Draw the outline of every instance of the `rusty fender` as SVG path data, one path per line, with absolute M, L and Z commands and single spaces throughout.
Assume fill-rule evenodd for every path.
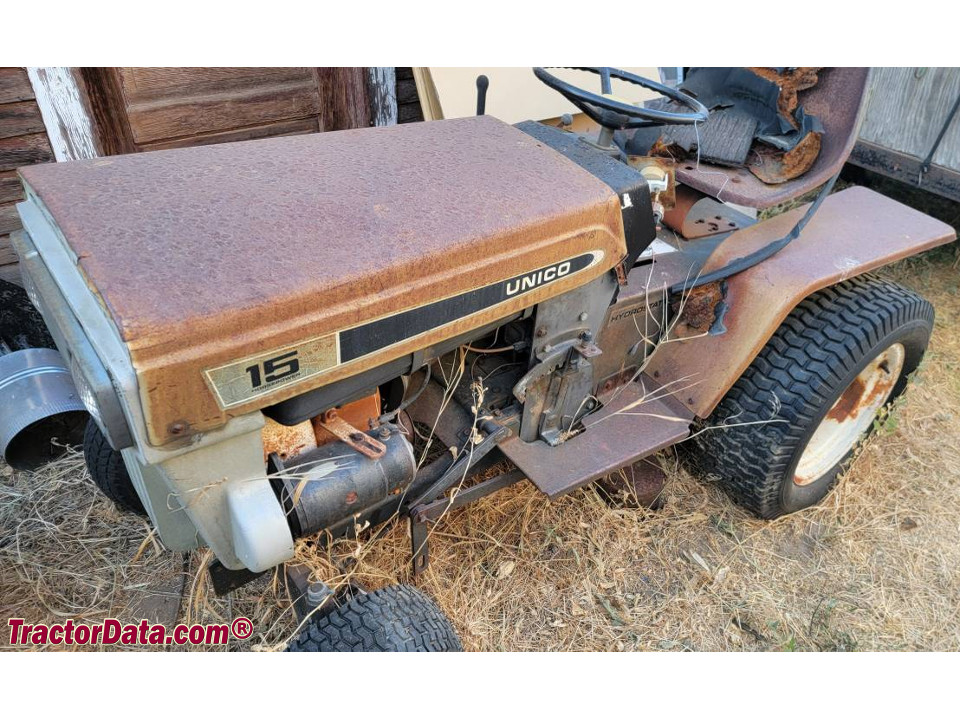
M 866 188 L 853 187 L 829 196 L 799 237 L 773 257 L 728 279 L 725 300 L 728 308 L 723 320 L 726 331 L 715 335 L 696 334 L 660 346 L 647 369 L 660 383 L 677 389 L 674 396 L 698 417 L 706 418 L 758 354 L 789 313 L 807 296 L 830 285 L 957 239 L 953 227 Z M 702 272 L 712 271 L 785 235 L 805 211 L 806 205 L 731 235 L 711 256 Z

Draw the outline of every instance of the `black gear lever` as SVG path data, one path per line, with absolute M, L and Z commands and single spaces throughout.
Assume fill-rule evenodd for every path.
M 485 114 L 485 109 L 486 95 L 489 85 L 489 80 L 486 75 L 481 74 L 476 78 L 477 94 L 477 106 L 476 115 L 480 116 Z

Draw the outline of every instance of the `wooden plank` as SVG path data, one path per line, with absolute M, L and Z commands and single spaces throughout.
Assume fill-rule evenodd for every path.
M 100 155 L 89 106 L 79 73 L 75 69 L 67 67 L 29 67 L 27 71 L 55 158 L 59 161 L 94 158 Z
M 397 101 L 399 105 L 407 104 L 411 104 L 415 103 L 419 106 L 419 98 L 417 93 L 416 82 L 411 76 L 409 79 L 397 80 Z
M 8 103 L 25 101 L 34 99 L 34 94 L 25 70 L 22 68 L 15 67 L 13 68 L 0 68 L 0 103 Z
M 36 134 L 0 139 L 0 172 L 11 170 L 22 166 L 52 161 L 54 157 L 48 141 L 46 135 L 42 133 Z
M 19 261 L 18 255 L 12 246 L 9 235 L 0 235 L 0 266 L 16 263 Z
M 23 283 L 18 262 L 0 267 L 0 280 L 3 280 L 22 286 Z
M 103 155 L 116 155 L 136 152 L 137 148 L 127 116 L 126 106 L 117 68 L 103 67 L 86 67 L 80 69 L 79 77 L 89 104 L 92 123 L 96 134 L 98 147 Z
M 37 133 L 45 131 L 43 120 L 37 103 L 33 101 L 25 101 L 4 104 L 0 104 L 0 138 L 12 137 L 22 135 Z
M 412 68 L 423 117 L 426 120 L 434 120 L 443 119 L 443 114 L 436 88 L 432 79 L 429 68 L 425 67 L 416 67 Z
M 389 126 L 397 124 L 398 110 L 396 91 L 396 78 L 395 67 L 370 67 L 368 80 L 370 100 L 371 123 L 376 126 Z
M 326 131 L 366 127 L 370 125 L 371 119 L 366 68 L 325 68 L 316 68 L 316 80 L 319 93 L 321 125 L 321 130 Z
M 0 235 L 8 234 L 20 229 L 22 226 L 14 203 L 10 204 L 0 205 Z
M 398 123 L 400 124 L 423 121 L 424 119 L 420 105 L 416 104 L 401 105 L 398 109 Z
M 413 69 L 409 67 L 396 67 L 397 89 L 398 123 L 418 122 L 424 119 L 413 73 Z
M 960 92 L 960 68 L 875 68 L 871 77 L 870 98 L 859 138 L 885 148 L 924 159 L 932 147 L 935 140 Z M 960 117 L 955 117 L 934 158 L 934 163 L 955 170 L 960 170 Z
M 849 158 L 848 162 L 913 186 L 919 186 L 924 191 L 937 194 L 960 203 L 960 170 L 952 170 L 933 163 L 926 173 L 922 173 L 921 168 L 923 160 L 919 158 L 892 150 L 860 139 L 856 144 Z
M 22 186 L 15 170 L 0 172 L 0 203 L 17 202 L 23 198 Z
M 304 117 L 315 116 L 321 111 L 313 71 L 307 68 L 119 68 L 118 72 L 133 139 L 138 144 L 165 141 Z
M 144 150 L 156 150 L 205 145 L 280 136 L 298 135 L 319 132 L 319 119 L 315 117 L 304 118 L 292 120 L 204 135 L 146 144 L 140 147 Z

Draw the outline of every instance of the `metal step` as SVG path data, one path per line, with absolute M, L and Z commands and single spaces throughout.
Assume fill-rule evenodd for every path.
M 585 430 L 562 444 L 552 447 L 542 441 L 526 443 L 513 436 L 499 445 L 504 454 L 550 499 L 554 499 L 688 437 L 693 415 L 665 390 L 645 375 L 636 382 L 630 383 L 600 398 L 605 406 L 584 421 Z

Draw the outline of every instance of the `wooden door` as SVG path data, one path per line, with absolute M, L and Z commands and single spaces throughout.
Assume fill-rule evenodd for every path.
M 104 154 L 115 154 L 366 126 L 371 123 L 366 68 L 84 68 L 82 75 L 91 104 Z

